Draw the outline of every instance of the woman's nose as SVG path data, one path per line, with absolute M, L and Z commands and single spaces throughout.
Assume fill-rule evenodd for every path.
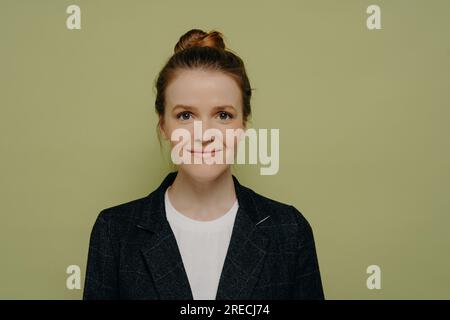
M 194 123 L 194 139 L 198 142 L 207 142 L 211 141 L 211 135 L 205 135 L 205 132 L 210 129 L 214 129 L 214 127 L 209 121 L 205 120 L 199 120 Z

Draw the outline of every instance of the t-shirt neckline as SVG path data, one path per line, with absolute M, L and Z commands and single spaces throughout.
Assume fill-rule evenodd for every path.
M 204 229 L 212 231 L 227 226 L 231 223 L 233 218 L 237 212 L 238 208 L 238 203 L 237 198 L 231 208 L 224 214 L 218 218 L 213 220 L 205 221 L 193 219 L 187 216 L 175 209 L 170 200 L 168 193 L 169 186 L 165 192 L 165 196 L 166 214 L 169 219 L 172 218 L 171 220 L 176 222 L 178 225 L 188 227 L 194 227 L 196 231 L 198 229 L 199 231 Z

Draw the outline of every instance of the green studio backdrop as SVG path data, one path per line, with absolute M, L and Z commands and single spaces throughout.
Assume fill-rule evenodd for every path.
M 259 175 L 260 165 L 237 166 L 233 169 L 240 182 L 269 197 L 295 206 L 305 215 L 313 227 L 326 299 L 450 299 L 450 293 L 450 192 L 450 2 L 406 0 L 290 1 L 126 1 L 0 0 L 0 152 L 1 158 L 0 201 L 0 299 L 78 299 L 82 297 L 89 237 L 94 221 L 101 209 L 145 196 L 155 189 L 171 169 L 167 152 L 160 151 L 155 129 L 156 125 L 154 80 L 182 34 L 192 28 L 222 31 L 228 46 L 243 58 L 253 89 L 251 127 L 280 129 L 280 166 L 277 175 Z M 81 29 L 70 30 L 66 27 L 67 9 L 73 3 L 81 8 Z M 377 4 L 381 10 L 381 29 L 367 29 L 367 6 Z M 367 266 L 378 265 L 381 270 L 381 289 L 368 290 L 367 283 Z M 66 285 L 69 265 L 79 265 L 82 278 L 80 289 L 69 290 Z

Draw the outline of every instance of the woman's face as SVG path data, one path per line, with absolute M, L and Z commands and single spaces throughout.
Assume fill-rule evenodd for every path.
M 181 158 L 190 159 L 188 163 L 179 164 L 179 169 L 184 171 L 194 178 L 201 180 L 212 180 L 229 168 L 230 164 L 226 162 L 226 157 L 233 157 L 232 150 L 236 153 L 239 136 L 232 139 L 226 139 L 226 129 L 240 129 L 245 130 L 241 93 L 240 89 L 234 79 L 221 72 L 195 69 L 193 70 L 183 70 L 178 73 L 174 80 L 169 83 L 165 95 L 165 115 L 160 120 L 160 129 L 164 138 L 170 140 L 173 149 Z M 174 132 L 182 132 L 189 133 L 189 139 L 178 137 L 178 141 L 172 141 L 171 137 Z M 213 157 L 222 159 L 221 164 L 216 163 L 210 164 Z M 194 127 L 195 121 L 197 126 L 196 133 L 197 133 L 201 123 L 201 135 L 194 134 Z M 205 131 L 209 129 L 217 129 L 212 131 L 213 135 L 205 136 Z

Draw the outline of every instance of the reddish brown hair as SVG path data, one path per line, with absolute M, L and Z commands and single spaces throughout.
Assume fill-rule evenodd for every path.
M 165 113 L 165 92 L 168 85 L 175 77 L 177 72 L 181 69 L 187 70 L 199 68 L 204 70 L 219 71 L 231 76 L 236 82 L 241 90 L 242 95 L 243 117 L 244 124 L 251 114 L 251 107 L 250 103 L 252 92 L 249 80 L 247 76 L 244 64 L 241 58 L 236 55 L 233 51 L 226 48 L 224 42 L 222 33 L 215 31 L 211 31 L 207 33 L 199 29 L 192 29 L 180 37 L 174 48 L 174 53 L 167 62 L 160 72 L 156 81 L 156 98 L 155 105 L 156 113 L 162 118 Z M 158 127 L 161 124 L 159 120 Z M 159 129 L 158 133 L 159 138 Z

